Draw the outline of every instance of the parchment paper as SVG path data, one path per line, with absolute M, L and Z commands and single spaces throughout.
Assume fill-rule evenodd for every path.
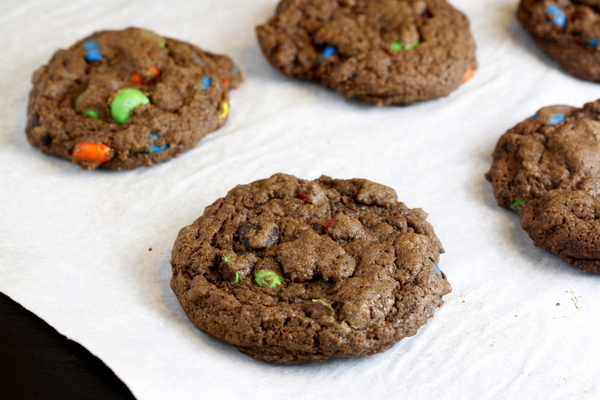
M 484 174 L 490 166 L 492 149 L 501 134 L 545 105 L 560 104 L 579 106 L 600 97 L 600 85 L 570 77 L 537 49 L 515 20 L 516 0 L 453 0 L 453 4 L 469 17 L 476 42 L 479 67 L 471 80 L 448 97 L 405 107 L 375 107 L 344 98 L 317 85 L 289 79 L 271 67 L 260 52 L 253 29 L 275 12 L 276 0 L 120 1 L 22 1 L 0 3 L 0 290 L 97 355 L 126 383 L 138 399 L 273 399 L 277 398 L 538 399 L 598 398 L 600 339 L 600 277 L 580 272 L 549 253 L 535 248 L 513 212 L 498 208 Z M 403 340 L 382 355 L 281 367 L 254 360 L 198 330 L 189 322 L 170 289 L 170 252 L 178 230 L 202 214 L 203 209 L 236 185 L 267 177 L 280 171 L 311 180 L 323 174 L 338 178 L 365 178 L 391 186 L 409 207 L 423 207 L 446 249 L 440 264 L 454 288 L 444 305 L 416 336 Z M 55 50 L 66 47 L 97 30 L 124 28 L 132 25 L 232 56 L 245 76 L 245 83 L 231 94 L 230 119 L 225 126 L 176 159 L 151 167 L 121 172 L 84 171 L 66 161 L 47 156 L 27 143 L 24 132 L 30 79 L 35 69 L 47 62 Z

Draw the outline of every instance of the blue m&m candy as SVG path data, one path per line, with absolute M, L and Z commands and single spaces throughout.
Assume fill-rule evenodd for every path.
M 561 11 L 559 7 L 555 6 L 551 6 L 546 9 L 546 10 L 550 18 L 550 22 L 554 25 L 556 25 L 562 28 L 564 28 L 566 25 L 567 20 L 565 14 Z
M 148 153 L 159 153 L 165 150 L 169 147 L 169 144 L 164 144 L 163 146 L 159 146 L 153 143 L 151 143 L 148 149 L 143 152 Z M 158 133 L 151 133 L 149 136 L 153 141 L 159 139 L 160 137 Z
M 443 277 L 443 274 L 441 270 L 437 265 L 437 264 L 430 259 L 429 258 L 429 262 L 434 268 L 434 270 L 437 275 L 441 277 Z
M 84 45 L 86 52 L 85 57 L 86 61 L 91 62 L 96 62 L 104 58 L 104 57 L 101 53 L 98 47 L 98 42 L 94 40 L 90 40 L 84 43 Z
M 327 46 L 323 49 L 322 54 L 323 58 L 326 59 L 332 56 L 337 52 L 337 48 L 334 46 Z
M 565 116 L 562 114 L 554 114 L 548 121 L 549 124 L 551 125 L 555 125 L 565 120 Z
M 204 76 L 200 83 L 201 85 L 202 90 L 206 90 L 211 86 L 212 82 L 211 78 L 207 76 Z

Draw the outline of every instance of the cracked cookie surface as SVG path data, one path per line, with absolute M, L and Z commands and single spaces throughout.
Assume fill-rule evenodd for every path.
M 522 228 L 527 231 L 536 246 L 557 254 L 564 260 L 585 271 L 600 273 L 600 257 L 596 247 L 600 242 L 600 225 L 596 221 L 598 205 L 598 181 L 600 181 L 600 100 L 578 108 L 562 105 L 543 107 L 536 114 L 507 131 L 499 140 L 493 154 L 493 163 L 486 177 L 492 183 L 496 200 L 500 206 L 512 209 L 520 214 Z
M 26 132 L 29 142 L 45 153 L 72 161 L 84 169 L 105 168 L 118 170 L 150 165 L 173 158 L 196 144 L 199 140 L 225 123 L 229 109 L 228 91 L 241 83 L 241 75 L 228 57 L 205 52 L 190 44 L 160 36 L 150 31 L 134 28 L 129 28 L 121 31 L 107 31 L 97 32 L 75 44 L 70 49 L 57 51 L 48 64 L 38 68 L 33 77 L 33 87 L 30 94 Z
M 587 272 L 600 273 L 600 177 L 592 177 L 575 174 L 556 188 L 548 192 L 543 196 L 527 203 L 523 206 L 521 214 L 521 225 L 529 234 L 536 246 L 547 250 L 558 255 L 565 261 Z
M 571 74 L 580 78 L 593 81 L 600 81 L 600 3 L 596 0 L 521 0 L 517 12 L 517 18 L 526 31 L 530 34 L 537 46 Z
M 335 357 L 354 357 L 384 351 L 406 336 L 414 335 L 442 303 L 442 296 L 452 291 L 450 285 L 436 264 L 443 249 L 422 209 L 409 209 L 397 200 L 394 189 L 362 179 L 338 180 L 324 176 L 312 181 L 302 180 L 289 175 L 277 174 L 267 179 L 236 187 L 205 210 L 204 215 L 180 231 L 172 252 L 172 288 L 189 318 L 203 331 L 235 345 L 238 350 L 257 359 L 285 364 L 325 360 Z
M 288 76 L 317 82 L 325 87 L 334 89 L 344 96 L 355 98 L 378 105 L 397 104 L 411 104 L 418 101 L 447 96 L 469 78 L 476 67 L 474 43 L 466 17 L 443 0 L 282 0 L 278 5 L 275 16 L 257 28 L 258 39 L 263 52 L 271 64 Z

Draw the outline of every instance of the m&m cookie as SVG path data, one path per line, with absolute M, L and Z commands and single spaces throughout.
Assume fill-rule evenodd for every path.
M 517 12 L 517 17 L 523 27 L 531 36 L 537 46 L 571 74 L 582 79 L 594 81 L 600 80 L 600 2 L 596 0 L 579 0 L 575 1 L 567 0 L 521 0 Z
M 180 231 L 172 252 L 172 273 L 171 286 L 186 314 L 201 330 L 234 345 L 239 351 L 261 360 L 286 364 L 325 360 L 337 357 L 354 357 L 382 352 L 403 338 L 414 335 L 443 302 L 442 297 L 451 291 L 451 286 L 437 264 L 443 248 L 431 225 L 425 219 L 427 215 L 422 209 L 410 209 L 397 200 L 396 192 L 389 187 L 363 179 L 339 180 L 324 176 L 311 181 L 277 173 L 269 178 L 238 186 L 206 209 L 201 217 Z
M 226 121 L 229 110 L 228 91 L 241 84 L 241 75 L 228 57 L 205 52 L 190 44 L 163 37 L 143 29 L 130 28 L 120 31 L 104 31 L 95 33 L 65 50 L 56 51 L 49 63 L 35 71 L 29 102 L 26 132 L 29 142 L 46 153 L 72 161 L 84 169 L 105 168 L 118 170 L 150 165 L 173 158 L 192 147 L 207 134 L 221 127 Z
M 540 109 L 536 114 L 508 130 L 499 140 L 493 153 L 493 164 L 485 177 L 492 182 L 495 197 L 500 206 L 511 209 L 520 215 L 521 225 L 528 233 L 536 246 L 557 254 L 565 261 L 587 272 L 600 273 L 600 100 L 578 108 L 567 106 L 551 106 Z
M 317 82 L 325 87 L 334 89 L 344 96 L 358 99 L 380 106 L 390 104 L 409 104 L 419 101 L 446 96 L 470 78 L 476 66 L 475 47 L 467 18 L 444 0 L 282 0 L 278 5 L 275 15 L 264 24 L 257 27 L 257 35 L 263 52 L 270 63 L 288 76 Z

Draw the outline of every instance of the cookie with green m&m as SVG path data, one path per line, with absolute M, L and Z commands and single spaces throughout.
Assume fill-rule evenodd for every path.
M 561 183 L 558 187 L 547 192 L 544 196 L 527 202 L 523 207 L 521 213 L 521 226 L 526 230 L 536 246 L 547 250 L 558 255 L 563 260 L 586 272 L 600 273 L 600 207 L 600 176 L 586 176 L 576 173 Z
M 172 251 L 172 273 L 171 286 L 186 314 L 196 326 L 207 333 L 232 344 L 240 351 L 260 360 L 286 364 L 325 360 L 337 357 L 354 357 L 382 352 L 405 337 L 415 335 L 443 302 L 442 297 L 451 291 L 451 286 L 437 264 L 443 248 L 432 227 L 425 219 L 427 215 L 422 209 L 410 209 L 398 201 L 394 189 L 363 179 L 338 180 L 324 176 L 311 181 L 277 173 L 269 178 L 238 186 L 206 208 L 202 216 L 180 231 Z
M 522 26 L 531 36 L 537 46 L 567 71 L 574 76 L 587 80 L 596 81 L 600 80 L 600 3 L 596 0 L 548 0 L 544 1 L 536 0 L 521 0 L 517 12 L 517 17 Z
M 106 168 L 119 170 L 152 165 L 175 157 L 193 146 L 209 133 L 219 128 L 226 122 L 229 109 L 228 91 L 240 85 L 241 75 L 228 57 L 206 52 L 191 44 L 160 36 L 148 30 L 130 28 L 120 31 L 101 31 L 79 41 L 69 48 L 55 53 L 47 65 L 40 67 L 33 76 L 33 87 L 30 93 L 26 131 L 29 142 L 46 153 L 72 161 L 84 169 Z
M 444 0 L 281 0 L 273 17 L 256 29 L 261 48 L 269 62 L 287 76 L 318 82 L 324 87 L 334 89 L 344 96 L 358 99 L 380 106 L 390 104 L 411 104 L 418 101 L 446 96 L 470 78 L 476 66 L 475 47 L 467 18 Z
M 485 176 L 491 182 L 497 202 L 502 207 L 511 209 L 520 215 L 522 226 L 538 246 L 559 255 L 566 261 L 588 272 L 600 272 L 600 258 L 597 251 L 588 251 L 600 242 L 600 229 L 586 223 L 595 219 L 598 199 L 597 183 L 600 179 L 600 100 L 577 108 L 563 105 L 544 107 L 534 115 L 510 129 L 500 137 L 493 153 L 493 164 Z

